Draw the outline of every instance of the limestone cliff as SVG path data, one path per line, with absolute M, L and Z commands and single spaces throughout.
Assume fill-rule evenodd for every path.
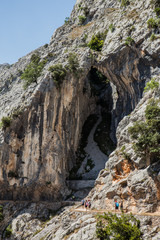
M 141 104 L 145 104 L 145 96 L 143 90 L 146 82 L 160 74 L 160 65 L 159 56 L 160 52 L 159 35 L 159 25 L 155 30 L 148 28 L 147 21 L 151 18 L 156 18 L 156 14 L 149 0 L 134 1 L 130 0 L 130 4 L 122 7 L 122 3 L 116 0 L 90 0 L 82 1 L 78 0 L 76 3 L 69 19 L 63 26 L 56 30 L 51 39 L 50 44 L 44 46 L 27 55 L 11 66 L 2 66 L 0 74 L 0 117 L 10 115 L 14 116 L 9 127 L 0 130 L 0 199 L 45 200 L 62 199 L 70 193 L 66 185 L 66 180 L 72 167 L 76 164 L 76 152 L 80 143 L 82 128 L 88 117 L 99 112 L 99 103 L 103 99 L 103 109 L 107 108 L 107 112 L 112 117 L 109 130 L 112 141 L 118 144 L 118 151 L 125 143 L 126 151 L 132 151 L 133 156 L 130 163 L 125 159 L 113 152 L 108 161 L 105 170 L 100 173 L 95 189 L 89 194 L 95 200 L 104 204 L 110 204 L 115 194 L 122 196 L 128 201 L 132 201 L 130 205 L 150 211 L 155 211 L 159 205 L 159 178 L 153 177 L 152 173 L 148 173 L 148 166 L 144 165 L 142 171 L 131 147 L 130 140 L 127 134 L 127 127 L 130 122 L 138 120 L 141 115 Z M 81 74 L 74 74 L 69 70 L 60 88 L 57 88 L 48 69 L 53 65 L 61 62 L 64 67 L 68 65 L 68 57 L 70 53 L 75 53 L 78 59 L 79 65 L 77 70 Z M 25 90 L 23 88 L 23 80 L 21 80 L 21 74 L 30 62 L 31 56 L 36 53 L 42 60 L 47 58 L 47 62 L 40 77 Z M 101 86 L 103 94 L 94 95 L 92 77 L 95 68 L 109 80 L 109 87 Z M 104 35 L 104 43 L 101 51 L 93 51 L 87 46 L 93 36 L 99 33 Z M 154 42 L 150 39 L 154 30 Z M 145 190 L 139 189 L 143 182 Z M 15 111 L 19 113 L 15 117 Z M 123 171 L 123 178 L 120 176 Z M 132 114 L 128 116 L 134 110 Z

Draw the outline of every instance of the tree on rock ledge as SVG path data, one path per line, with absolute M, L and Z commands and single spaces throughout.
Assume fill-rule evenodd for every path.
M 100 215 L 97 217 L 98 219 L 96 227 L 96 233 L 97 237 L 101 240 L 108 240 L 112 239 L 117 240 L 141 240 L 142 238 L 142 234 L 139 228 L 140 228 L 140 221 L 135 218 L 132 214 L 128 215 L 125 215 L 123 212 L 121 216 L 117 216 L 116 214 L 108 213 L 109 214 L 104 213 L 104 215 Z

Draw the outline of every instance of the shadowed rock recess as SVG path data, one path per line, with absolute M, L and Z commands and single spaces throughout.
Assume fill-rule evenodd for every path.
M 152 79 L 158 82 L 160 81 L 160 51 L 159 18 L 154 10 L 154 1 L 146 0 L 129 0 L 129 5 L 123 5 L 124 1 L 112 0 L 77 0 L 70 17 L 63 26 L 57 29 L 51 38 L 50 43 L 39 48 L 18 60 L 14 65 L 0 65 L 0 120 L 4 117 L 10 117 L 8 125 L 1 124 L 0 135 L 0 200 L 53 201 L 61 201 L 67 199 L 70 195 L 78 180 L 86 182 L 85 189 L 89 180 L 89 198 L 93 200 L 92 208 L 98 209 L 102 208 L 113 209 L 113 197 L 123 198 L 126 210 L 138 212 L 160 212 L 160 164 L 158 156 L 152 165 L 145 157 L 136 153 L 133 147 L 133 141 L 128 131 L 129 127 L 140 121 L 145 121 L 145 111 L 150 99 L 154 98 L 159 101 L 159 87 L 144 93 L 145 84 Z M 95 217 L 86 214 L 86 220 L 82 219 L 86 227 L 85 233 L 74 227 L 63 235 L 63 226 L 57 226 L 59 233 L 48 228 L 50 232 L 50 238 L 46 238 L 46 232 L 40 235 L 34 232 L 40 230 L 40 226 L 31 230 L 30 234 L 15 235 L 23 231 L 14 228 L 15 239 L 96 239 L 94 231 L 95 225 Z M 20 77 L 33 58 L 33 54 L 38 55 L 41 61 L 46 60 L 44 67 L 40 76 L 25 89 L 23 85 L 25 80 Z M 61 64 L 65 70 L 65 75 L 63 81 L 53 76 L 53 71 L 48 70 L 56 64 Z M 150 18 L 157 19 L 157 25 L 151 28 L 147 22 Z M 78 198 L 84 197 L 88 192 L 84 190 L 74 194 Z M 91 44 L 93 36 L 97 36 L 97 44 L 102 44 L 98 48 Z M 145 229 L 146 239 L 151 228 Z M 152 239 L 160 239 L 155 237 L 158 231 L 156 229 Z M 63 218 L 63 212 L 59 215 L 59 219 Z M 94 155 L 93 148 L 98 150 Z M 77 212 L 75 219 L 80 217 Z M 84 16 L 83 22 L 79 16 Z M 30 221 L 34 218 L 29 217 Z

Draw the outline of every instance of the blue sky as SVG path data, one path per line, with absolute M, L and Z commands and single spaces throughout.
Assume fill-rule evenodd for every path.
M 17 61 L 21 57 L 25 55 L 31 51 L 49 42 L 52 35 L 56 28 L 60 27 L 64 22 L 65 17 L 69 17 L 74 5 L 76 2 L 76 0 L 0 0 L 0 64 L 5 63 L 9 63 L 11 64 Z

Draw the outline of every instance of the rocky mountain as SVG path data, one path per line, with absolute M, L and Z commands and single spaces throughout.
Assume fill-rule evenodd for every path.
M 160 70 L 160 35 L 159 0 L 83 0 L 77 0 L 70 17 L 65 20 L 65 24 L 56 30 L 49 43 L 30 53 L 14 64 L 0 69 L 0 117 L 1 121 L 0 140 L 0 197 L 2 201 L 4 218 L 0 227 L 2 239 L 5 239 L 6 227 L 12 222 L 12 239 L 96 239 L 95 232 L 96 220 L 94 214 L 70 211 L 70 207 L 66 207 L 42 227 L 41 219 L 49 217 L 49 209 L 57 209 L 63 206 L 62 201 L 66 200 L 72 192 L 79 200 L 87 195 L 92 201 L 92 209 L 113 209 L 114 199 L 123 199 L 125 210 L 137 213 L 154 213 L 155 215 L 147 217 L 140 216 L 145 239 L 160 239 L 159 231 L 160 195 L 159 124 L 159 92 Z M 29 202 L 46 201 L 46 206 Z M 55 207 L 48 207 L 47 201 L 54 201 Z M 19 200 L 21 203 L 13 204 L 12 200 Z M 145 137 L 141 138 L 145 132 Z M 20 201 L 24 201 L 24 206 Z

